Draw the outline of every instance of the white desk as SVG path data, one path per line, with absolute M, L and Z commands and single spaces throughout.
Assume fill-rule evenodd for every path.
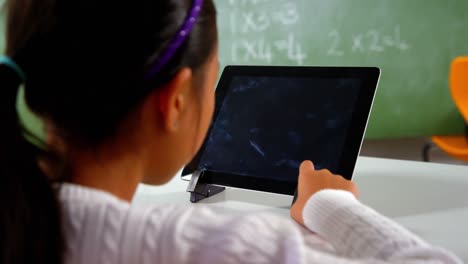
M 355 171 L 354 180 L 360 189 L 360 200 L 385 215 L 389 216 L 426 240 L 433 244 L 442 246 L 454 252 L 468 264 L 468 166 L 461 166 L 361 157 L 359 157 Z M 288 196 L 244 190 L 227 187 L 226 191 L 204 200 L 200 203 L 213 204 L 217 210 L 229 213 L 240 213 L 248 211 L 255 211 L 270 212 L 287 216 L 292 197 Z M 175 177 L 172 181 L 161 187 L 140 186 L 133 202 L 154 204 L 169 203 L 189 204 L 189 194 L 185 192 L 188 182 L 182 181 L 179 177 Z

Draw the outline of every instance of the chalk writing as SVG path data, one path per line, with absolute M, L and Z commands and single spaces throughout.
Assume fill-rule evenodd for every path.
M 299 22 L 300 17 L 297 5 L 294 1 L 278 0 L 229 0 L 229 6 L 236 7 L 229 11 L 229 24 L 230 32 L 235 40 L 230 43 L 230 47 L 231 59 L 233 63 L 238 63 L 261 62 L 267 64 L 274 63 L 276 57 L 279 60 L 285 58 L 294 64 L 303 65 L 307 55 L 303 49 L 298 34 L 293 29 L 299 30 L 301 28 L 295 27 Z M 279 34 L 266 34 L 272 31 L 285 26 L 292 30 Z M 271 7 L 273 5 L 278 8 L 273 9 L 269 8 L 259 8 L 257 7 L 266 4 Z
M 330 47 L 327 52 L 328 55 L 335 56 L 341 56 L 345 53 L 343 51 L 339 49 L 339 47 L 341 40 L 341 36 L 339 32 L 335 30 L 332 30 L 328 35 L 331 39 L 332 41 Z
M 330 45 L 327 51 L 327 55 L 332 56 L 343 56 L 346 52 L 367 54 L 365 53 L 380 53 L 391 50 L 397 50 L 395 51 L 405 52 L 409 50 L 411 46 L 401 37 L 401 29 L 399 25 L 396 25 L 390 34 L 385 34 L 388 33 L 374 29 L 370 29 L 366 31 L 354 33 L 349 41 L 344 35 L 337 30 L 332 30 L 328 35 Z

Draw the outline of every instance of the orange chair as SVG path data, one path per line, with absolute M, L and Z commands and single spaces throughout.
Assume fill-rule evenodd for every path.
M 464 136 L 432 136 L 432 142 L 449 155 L 457 159 L 468 162 L 468 57 L 459 57 L 454 59 L 451 65 L 449 85 L 450 85 L 451 95 L 455 104 L 462 115 L 465 121 L 466 132 Z M 426 161 L 428 160 L 428 152 L 431 148 L 426 146 L 423 154 Z

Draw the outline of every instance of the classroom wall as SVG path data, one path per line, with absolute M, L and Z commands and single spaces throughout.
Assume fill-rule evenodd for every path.
M 3 54 L 5 49 L 5 25 L 4 21 L 5 13 L 2 8 L 5 1 L 6 0 L 0 0 L 0 54 Z
M 434 0 L 352 0 L 215 0 L 218 10 L 220 45 L 220 61 L 222 65 L 237 64 L 284 65 L 322 65 L 377 66 L 382 69 L 382 76 L 367 131 L 366 138 L 386 138 L 428 136 L 436 134 L 463 134 L 463 121 L 451 99 L 448 88 L 448 74 L 451 60 L 457 56 L 468 55 L 468 0 L 450 0 L 446 1 Z M 4 15 L 2 11 L 0 19 L 0 50 L 4 50 Z M 36 129 L 42 127 L 28 116 L 26 122 Z M 20 110 L 24 116 L 28 114 L 20 105 Z

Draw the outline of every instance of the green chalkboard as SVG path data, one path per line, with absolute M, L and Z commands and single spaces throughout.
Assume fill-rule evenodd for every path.
M 369 123 L 366 138 L 377 138 L 427 136 L 438 134 L 463 134 L 463 121 L 451 99 L 448 86 L 448 77 L 450 61 L 455 57 L 468 54 L 468 1 L 464 0 L 269 0 L 215 0 L 218 11 L 220 46 L 220 61 L 222 65 L 236 64 L 285 65 L 322 65 L 377 66 L 382 69 L 382 76 Z M 4 38 L 0 36 L 0 50 L 4 50 Z M 4 35 L 3 22 L 0 25 L 0 35 Z M 36 129 L 39 125 L 27 117 Z M 3 13 L 0 18 L 3 21 Z
M 468 1 L 464 0 L 274 0 L 216 0 L 219 17 L 220 45 L 220 60 L 222 64 L 315 65 L 377 66 L 382 69 L 382 76 L 369 123 L 366 138 L 376 138 L 426 136 L 437 134 L 463 134 L 463 121 L 451 99 L 448 86 L 449 65 L 452 59 L 461 55 L 468 55 Z
M 5 16 L 4 7 L 3 9 L 4 0 L 0 0 L 0 54 L 4 54 L 5 46 L 5 26 L 4 24 Z

